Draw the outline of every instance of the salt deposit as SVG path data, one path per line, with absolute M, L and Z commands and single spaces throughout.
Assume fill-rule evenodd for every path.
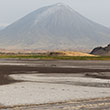
M 26 82 L 15 83 L 13 84 L 0 86 L 0 103 L 7 106 L 19 105 L 30 104 L 40 104 L 54 102 L 66 101 L 71 100 L 80 99 L 84 99 L 100 97 L 109 97 L 110 95 L 110 88 L 104 88 L 88 87 L 71 85 L 61 84 L 57 84 L 51 82 L 53 81 L 54 82 L 62 80 L 65 81 L 70 81 L 75 80 L 90 82 L 88 81 L 95 82 L 106 82 L 106 80 L 101 80 L 95 79 L 85 78 L 85 79 L 78 77 L 45 77 L 41 75 L 27 75 L 23 74 L 25 75 L 13 75 L 9 76 L 15 78 L 13 79 L 25 80 Z M 47 83 L 46 81 L 48 81 L 52 83 Z

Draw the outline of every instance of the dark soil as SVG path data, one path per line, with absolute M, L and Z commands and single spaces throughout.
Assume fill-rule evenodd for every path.
M 76 73 L 74 74 L 79 73 L 83 73 L 85 74 L 87 72 L 92 72 L 90 73 L 95 72 L 110 72 L 110 69 L 93 69 L 79 68 L 65 68 L 51 67 L 36 67 L 22 66 L 11 66 L 7 65 L 3 66 L 5 65 L 0 65 L 0 85 L 8 84 L 17 82 L 19 81 L 16 81 L 8 76 L 8 75 L 13 74 L 29 74 L 34 71 L 36 71 L 36 74 L 39 73 L 37 74 L 42 73 L 46 73 L 44 74 L 48 73 L 52 74 L 53 73 L 59 73 L 57 74 L 62 73 L 70 74 L 71 72 L 71 74 L 74 73 L 72 74 Z

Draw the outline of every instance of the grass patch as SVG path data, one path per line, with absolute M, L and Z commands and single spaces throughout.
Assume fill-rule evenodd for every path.
M 0 58 L 11 58 L 24 59 L 39 59 L 52 60 L 110 60 L 110 56 L 55 56 L 41 55 L 11 55 L 5 54 L 7 55 L 0 55 Z

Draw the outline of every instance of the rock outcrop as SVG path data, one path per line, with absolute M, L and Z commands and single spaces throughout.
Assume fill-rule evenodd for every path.
M 91 54 L 104 56 L 110 56 L 110 43 L 108 46 L 104 47 L 96 47 L 96 48 L 92 50 Z

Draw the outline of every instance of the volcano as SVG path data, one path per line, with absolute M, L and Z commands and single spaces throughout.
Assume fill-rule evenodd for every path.
M 29 49 L 48 50 L 89 50 L 96 46 L 108 44 L 110 43 L 110 29 L 104 26 L 94 22 L 88 19 L 77 12 L 70 7 L 64 4 L 59 3 L 53 5 L 44 7 L 37 10 L 25 16 L 19 20 L 8 26 L 4 29 L 0 31 L 0 48 L 11 49 Z

